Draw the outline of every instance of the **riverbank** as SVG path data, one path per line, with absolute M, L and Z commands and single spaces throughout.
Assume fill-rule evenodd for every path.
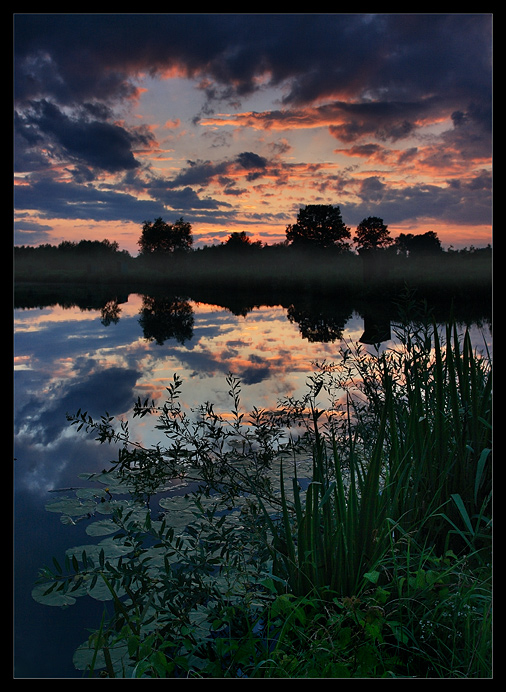
M 14 296 L 56 295 L 62 291 L 58 287 L 78 286 L 95 303 L 108 294 L 134 292 L 151 295 L 158 291 L 191 297 L 195 301 L 223 303 L 232 301 L 247 304 L 272 304 L 289 305 L 302 296 L 341 302 L 348 300 L 382 302 L 395 300 L 408 289 L 416 292 L 417 297 L 433 304 L 492 305 L 492 268 L 491 253 L 488 249 L 469 252 L 442 252 L 432 257 L 408 258 L 391 255 L 376 275 L 365 274 L 362 258 L 352 254 L 340 255 L 332 253 L 297 253 L 285 248 L 274 248 L 235 253 L 210 249 L 166 257 L 133 258 L 129 256 L 115 257 L 94 261 L 85 258 L 73 264 L 54 256 L 49 262 L 40 254 L 18 255 L 14 269 Z

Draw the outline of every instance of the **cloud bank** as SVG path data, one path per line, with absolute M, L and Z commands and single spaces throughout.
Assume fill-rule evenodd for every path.
M 182 215 L 192 223 L 248 226 L 291 223 L 300 205 L 321 202 L 339 204 L 350 226 L 374 212 L 393 225 L 433 219 L 447 224 L 491 224 L 492 15 L 478 14 L 24 14 L 14 15 L 15 199 L 19 230 L 56 218 L 140 223 L 157 215 L 172 219 Z M 165 104 L 164 120 L 147 117 L 146 100 L 155 89 Z M 185 84 L 192 95 L 180 99 L 175 85 Z M 183 116 L 177 110 L 183 102 L 189 104 Z

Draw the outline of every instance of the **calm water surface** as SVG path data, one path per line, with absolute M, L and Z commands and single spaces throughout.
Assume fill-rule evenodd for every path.
M 336 315 L 277 307 L 259 307 L 237 314 L 218 306 L 170 298 L 151 299 L 133 293 L 121 301 L 111 301 L 100 309 L 56 306 L 15 310 L 15 365 L 14 388 L 15 431 L 14 492 L 14 643 L 14 675 L 18 678 L 58 678 L 82 676 L 72 665 L 72 652 L 98 624 L 104 604 L 81 599 L 68 610 L 38 605 L 29 595 L 39 569 L 84 539 L 84 528 L 64 526 L 57 515 L 46 512 L 43 505 L 55 496 L 47 493 L 53 489 L 76 485 L 79 472 L 102 470 L 116 454 L 113 448 L 88 440 L 67 423 L 66 413 L 75 413 L 79 408 L 98 418 L 106 411 L 112 416 L 128 418 L 137 396 L 161 402 L 175 372 L 184 380 L 182 401 L 190 407 L 212 400 L 216 410 L 230 411 L 226 376 L 230 371 L 241 378 L 243 409 L 274 407 L 280 397 L 302 395 L 314 361 L 337 362 L 343 342 L 357 343 L 371 327 L 358 312 L 350 311 Z M 135 437 L 148 446 L 156 441 L 152 420 L 145 418 L 135 426 Z M 482 350 L 484 339 L 490 344 L 489 326 L 480 324 L 471 328 L 474 344 Z M 394 344 L 395 331 L 387 320 L 382 349 Z

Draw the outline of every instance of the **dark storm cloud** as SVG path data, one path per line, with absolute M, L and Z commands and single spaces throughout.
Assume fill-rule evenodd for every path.
M 242 166 L 246 169 L 262 169 L 266 168 L 267 164 L 267 160 L 265 158 L 258 155 L 252 152 L 244 152 L 238 155 L 237 159 L 241 166 Z
M 16 113 L 16 120 L 19 144 L 22 138 L 28 147 L 43 141 L 46 145 L 51 147 L 52 158 L 75 160 L 100 170 L 115 172 L 137 168 L 139 164 L 134 157 L 132 148 L 141 146 L 148 147 L 153 138 L 145 129 L 130 132 L 120 126 L 96 119 L 97 114 L 104 118 L 110 111 L 93 104 L 83 104 L 78 112 L 71 117 L 54 104 L 44 99 L 37 102 L 30 102 L 22 113 Z M 17 170 L 24 170 L 20 159 L 15 166 Z M 17 150 L 23 152 L 23 146 Z
M 175 66 L 189 76 L 208 76 L 219 86 L 240 94 L 258 89 L 257 77 L 266 75 L 271 85 L 291 81 L 284 101 L 292 103 L 308 103 L 338 91 L 357 96 L 377 96 L 388 90 L 391 95 L 412 94 L 420 98 L 437 93 L 483 96 L 490 84 L 490 43 L 491 15 L 482 14 L 382 14 L 230 14 L 94 15 L 61 14 L 57 15 L 19 15 L 15 17 L 16 87 L 19 98 L 41 98 L 49 92 L 63 104 L 94 97 L 103 100 L 128 97 L 135 91 L 128 77 L 145 69 L 153 74 Z
M 227 160 L 219 162 L 203 161 L 188 161 L 188 167 L 182 170 L 168 185 L 170 188 L 180 187 L 184 185 L 192 185 L 205 186 L 215 179 L 222 179 L 225 183 L 230 181 L 225 177 L 238 171 L 247 170 L 246 178 L 250 180 L 267 170 L 268 166 L 268 160 L 252 152 L 242 152 L 232 160 Z
M 376 215 L 388 220 L 390 225 L 411 220 L 430 218 L 435 220 L 442 219 L 454 224 L 489 224 L 492 220 L 492 175 L 487 171 L 483 171 L 469 181 L 461 182 L 457 180 L 451 180 L 444 186 L 421 184 L 404 187 L 402 190 L 391 189 L 376 176 L 372 176 L 362 181 L 359 194 L 363 204 L 351 205 L 343 205 L 343 212 L 348 222 L 353 225 L 366 216 Z
M 53 180 L 51 176 L 42 176 L 38 178 L 32 176 L 30 185 L 20 185 L 15 187 L 14 198 L 16 208 L 39 210 L 42 215 L 48 218 L 53 217 L 72 219 L 86 218 L 92 220 L 133 220 L 140 223 L 147 217 L 163 215 L 164 209 L 163 205 L 156 201 L 140 200 L 133 196 L 123 192 L 97 189 L 91 186 L 81 185 L 73 183 L 61 183 Z
M 165 216 L 168 207 L 180 214 L 186 214 L 192 210 L 207 210 L 212 211 L 229 206 L 210 198 L 201 199 L 189 186 L 174 190 L 170 189 L 165 180 L 147 184 L 145 188 L 152 196 L 153 200 L 139 200 L 135 195 L 124 192 L 119 189 L 98 189 L 92 186 L 83 185 L 72 182 L 62 183 L 55 180 L 49 175 L 30 177 L 30 185 L 15 186 L 14 197 L 16 209 L 29 209 L 38 210 L 41 215 L 47 218 L 81 219 L 85 218 L 93 221 L 108 220 L 132 221 L 141 224 L 146 218 Z
M 52 229 L 52 225 L 43 225 L 32 221 L 23 214 L 20 214 L 15 223 L 15 228 L 14 245 L 35 245 L 49 243 L 51 242 L 51 237 L 50 232 Z
M 219 162 L 194 161 L 170 181 L 150 180 L 143 189 L 153 196 L 152 203 L 112 188 L 98 191 L 88 184 L 102 173 L 133 174 L 142 170 L 135 151 L 155 144 L 148 130 L 122 125 L 120 109 L 138 95 L 137 78 L 146 74 L 157 77 L 167 74 L 191 77 L 207 99 L 225 98 L 238 104 L 241 97 L 269 87 L 279 87 L 279 101 L 284 109 L 264 114 L 266 127 L 279 118 L 293 118 L 293 127 L 304 126 L 305 108 L 311 106 L 312 128 L 320 119 L 338 141 L 365 145 L 371 140 L 398 142 L 414 134 L 421 122 L 453 117 L 453 129 L 444 134 L 444 143 L 465 158 L 490 155 L 491 119 L 491 14 L 262 14 L 20 14 L 14 16 L 15 157 L 17 171 L 33 173 L 54 165 L 66 165 L 74 183 L 59 184 L 36 176 L 33 191 L 26 186 L 16 193 L 17 209 L 34 209 L 60 217 L 140 221 L 165 214 L 165 205 L 186 214 L 192 209 L 208 212 L 227 206 L 202 197 L 193 187 L 205 187 L 212 179 L 222 183 L 229 194 L 240 194 L 236 179 L 254 180 L 267 170 L 269 162 L 252 152 L 244 152 L 234 160 Z M 364 194 L 380 196 L 380 191 L 364 188 Z M 441 197 L 449 195 L 449 190 L 433 190 Z M 211 112 L 211 102 L 201 109 Z M 389 203 L 402 205 L 400 198 Z M 460 201 L 454 209 L 464 209 Z
M 432 112 L 436 112 L 441 105 L 441 99 L 430 99 L 422 103 L 390 101 L 350 104 L 342 102 L 334 104 L 330 107 L 334 110 L 337 119 L 346 118 L 346 122 L 338 125 L 330 125 L 329 132 L 339 140 L 345 142 L 352 142 L 364 136 L 374 136 L 381 140 L 388 140 L 395 141 L 409 136 L 415 129 L 417 119 L 426 117 Z M 329 110 L 328 106 L 324 109 Z
M 228 173 L 230 164 L 226 161 L 221 162 L 201 161 L 188 161 L 188 167 L 184 168 L 168 185 L 173 188 L 188 185 L 205 185 L 214 178 Z

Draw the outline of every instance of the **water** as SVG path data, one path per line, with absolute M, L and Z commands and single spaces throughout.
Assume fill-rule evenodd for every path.
M 74 650 L 99 623 L 103 605 L 87 598 L 66 610 L 38 605 L 29 595 L 39 569 L 84 539 L 84 528 L 64 526 L 57 515 L 46 512 L 43 505 L 54 498 L 49 490 L 76 485 L 79 472 L 105 469 L 116 451 L 85 437 L 68 424 L 66 413 L 74 413 L 80 408 L 97 419 L 106 411 L 112 416 L 128 418 L 137 397 L 162 401 L 167 387 L 175 372 L 184 380 L 182 400 L 189 408 L 211 400 L 217 410 L 230 411 L 226 376 L 230 371 L 241 379 L 243 409 L 273 408 L 280 397 L 302 395 L 315 361 L 337 362 L 341 345 L 366 339 L 372 325 L 382 326 L 382 349 L 394 345 L 395 329 L 389 315 L 354 310 L 352 305 L 325 308 L 316 301 L 287 306 L 277 305 L 250 307 L 235 298 L 232 310 L 214 304 L 158 295 L 155 299 L 134 293 L 115 299 L 107 295 L 96 300 L 82 295 L 76 305 L 71 298 L 18 299 L 16 304 L 38 306 L 15 309 L 15 365 L 14 388 L 15 433 L 14 490 L 14 675 L 18 678 L 61 678 L 82 676 L 71 664 Z M 149 416 L 136 425 L 135 438 L 148 446 L 157 440 Z M 478 349 L 491 339 L 486 317 L 470 328 L 473 339 Z

